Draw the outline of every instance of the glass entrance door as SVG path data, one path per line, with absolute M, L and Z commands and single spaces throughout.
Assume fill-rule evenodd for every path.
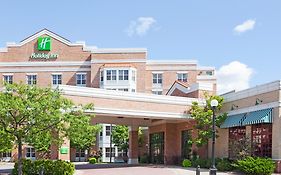
M 156 133 L 150 134 L 150 162 L 152 163 L 159 164 L 163 164 L 164 162 L 164 132 L 159 132 L 161 133 Z
M 76 150 L 76 154 L 75 161 L 79 162 L 83 162 L 86 161 L 85 152 L 85 150 L 78 150 L 80 149 Z
M 189 130 L 184 130 L 183 132 L 182 130 L 181 137 L 181 155 L 182 159 L 189 159 L 190 157 L 190 156 L 192 145 L 191 131 Z

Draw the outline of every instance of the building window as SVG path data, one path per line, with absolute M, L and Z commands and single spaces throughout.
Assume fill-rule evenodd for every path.
M 253 154 L 254 156 L 263 157 L 272 157 L 272 124 L 255 124 L 257 125 L 252 125 L 252 140 Z
M 136 92 L 136 89 L 131 89 L 131 92 Z
M 12 84 L 13 82 L 13 75 L 3 75 L 3 79 L 5 83 Z
M 62 75 L 60 74 L 53 74 L 52 77 L 52 81 L 53 85 L 58 85 L 62 84 Z
M 136 71 L 132 70 L 132 81 L 136 81 Z
M 128 70 L 120 70 L 118 71 L 119 75 L 119 80 L 128 80 Z
M 212 76 L 213 75 L 213 71 L 206 71 L 206 75 Z
M 3 153 L 2 154 L 2 158 L 8 158 L 12 157 L 11 154 L 11 152 L 5 152 Z
M 158 95 L 162 95 L 162 90 L 154 90 L 153 89 L 152 94 Z
M 30 85 L 36 85 L 37 83 L 37 75 L 27 75 L 27 84 Z
M 106 136 L 110 136 L 111 132 L 111 127 L 110 126 L 106 126 Z
M 127 88 L 120 88 L 122 89 L 118 89 L 118 91 L 121 91 L 128 92 L 129 89 Z
M 103 82 L 104 80 L 104 72 L 102 70 L 100 73 L 100 81 Z
M 35 148 L 31 147 L 27 147 L 29 148 L 26 148 L 26 158 L 35 159 Z
M 238 153 L 233 147 L 234 147 L 238 144 L 242 143 L 246 136 L 246 127 L 244 126 L 240 126 L 242 127 L 235 127 L 229 128 L 229 158 L 234 158 L 236 157 Z
M 79 73 L 77 74 L 76 75 L 76 85 L 79 86 L 85 87 L 86 85 L 86 75 L 88 74 L 84 73 Z
M 162 84 L 162 74 L 158 73 L 154 73 L 156 74 L 153 74 L 153 84 Z
M 177 76 L 177 80 L 183 82 L 187 82 L 187 73 L 178 73 Z
M 107 80 L 116 80 L 116 70 L 107 70 L 106 74 L 107 72 Z
M 106 148 L 105 151 L 105 155 L 106 157 L 110 157 L 110 153 L 111 155 L 111 157 L 115 157 L 115 148 L 111 148 L 111 150 L 110 152 L 110 148 Z

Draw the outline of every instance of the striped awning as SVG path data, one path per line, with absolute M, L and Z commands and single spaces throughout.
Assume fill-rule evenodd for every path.
M 245 114 L 245 119 L 242 123 L 243 126 L 248 125 L 263 123 L 272 123 L 272 108 L 270 108 L 266 109 L 257 111 L 250 112 Z
M 227 117 L 227 118 L 224 122 L 220 127 L 221 128 L 227 128 L 239 126 L 242 126 L 242 123 L 244 119 L 245 113 L 243 113 L 241 114 L 231 115 Z

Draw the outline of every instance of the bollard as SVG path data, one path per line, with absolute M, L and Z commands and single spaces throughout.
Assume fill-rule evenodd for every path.
M 196 175 L 200 175 L 200 166 L 198 165 L 196 169 Z

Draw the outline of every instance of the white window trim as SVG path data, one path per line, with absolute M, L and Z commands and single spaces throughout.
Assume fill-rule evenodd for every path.
M 177 74 L 188 74 L 188 71 L 178 71 Z
M 38 76 L 37 75 L 39 74 L 35 73 L 27 73 L 26 76 L 26 84 L 29 85 L 37 85 L 38 81 Z M 34 84 L 28 84 L 28 76 L 36 76 L 36 83 Z
M 87 85 L 87 73 L 85 72 L 77 72 L 76 75 L 76 86 L 82 87 L 86 87 Z M 86 75 L 85 78 L 85 84 L 78 84 L 77 81 L 77 75 Z
M 83 75 L 87 74 L 87 72 L 77 72 L 76 75 L 78 74 L 82 74 Z
M 31 75 L 38 75 L 38 73 L 26 73 L 26 76 Z
M 62 73 L 52 73 L 51 75 L 52 79 L 51 84 L 52 82 L 52 85 L 61 85 L 62 83 Z M 53 77 L 55 75 L 61 75 L 61 84 L 53 84 L 54 80 Z
M 13 76 L 15 74 L 13 73 L 5 73 L 1 75 L 5 76 Z

